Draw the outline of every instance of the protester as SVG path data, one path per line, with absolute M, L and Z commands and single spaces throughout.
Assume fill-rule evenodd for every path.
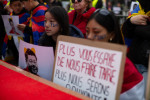
M 28 9 L 26 10 L 31 11 L 31 17 L 32 15 L 31 19 L 32 27 L 31 25 L 32 29 L 33 35 L 32 33 L 33 37 L 33 42 L 36 46 L 38 43 L 38 41 L 40 37 L 41 37 L 45 30 L 44 27 L 44 18 L 45 14 L 44 16 L 46 9 L 47 11 L 47 7 L 44 6 L 40 4 L 39 3 L 37 0 L 20 0 L 23 2 L 25 9 Z
M 57 6 L 53 6 L 55 7 L 51 7 L 46 11 L 45 16 L 45 32 L 39 40 L 39 45 L 44 46 L 52 46 L 54 49 L 55 51 L 56 43 L 58 35 L 69 35 L 69 25 L 68 16 L 66 10 L 64 8 Z
M 116 18 L 113 13 L 108 11 L 109 10 L 103 9 L 99 9 L 90 17 L 86 27 L 86 35 L 88 39 L 92 40 L 96 40 L 102 42 L 102 41 L 105 42 L 121 44 L 123 44 L 123 39 L 120 30 L 118 20 L 117 22 Z M 130 58 L 126 57 L 125 67 L 123 80 L 122 89 L 120 97 L 120 100 L 144 100 L 144 84 L 143 77 L 137 70 L 134 65 L 129 59 Z
M 3 44 L 2 53 L 5 61 L 6 61 L 12 64 L 18 65 L 18 58 L 19 56 L 17 48 L 15 44 L 14 39 L 12 36 L 7 36 L 7 34 L 5 34 L 5 36 Z M 28 25 L 28 19 L 30 16 L 27 12 L 23 7 L 23 4 L 19 1 L 21 0 L 10 0 L 10 6 L 9 4 L 10 8 L 14 11 L 9 14 L 12 15 L 18 15 L 19 17 L 19 22 L 22 27 L 22 25 L 24 26 Z M 11 31 L 9 32 L 12 33 L 14 32 L 19 35 L 19 33 L 16 33 L 13 23 L 12 18 L 10 18 L 9 21 L 12 27 Z M 25 33 L 24 32 L 24 37 L 23 39 L 27 42 L 31 41 L 30 40 L 30 35 L 29 35 Z M 13 56 L 10 56 L 6 57 L 6 54 L 10 55 L 13 54 Z M 22 39 L 20 36 L 17 41 L 19 42 L 20 39 Z M 21 31 L 23 31 L 22 29 Z
M 126 43 L 129 47 L 129 51 L 128 56 L 135 64 L 141 64 L 145 66 L 146 67 L 148 67 L 149 52 L 150 48 L 150 30 L 150 17 L 149 19 L 150 13 L 149 15 L 150 7 L 150 1 L 144 0 L 139 0 L 139 6 L 135 9 L 134 9 L 129 17 L 125 22 L 123 25 L 123 32 L 125 37 Z
M 112 6 L 113 8 L 112 2 L 109 0 L 108 1 L 106 7 L 109 11 L 112 11 Z
M 139 71 L 143 76 L 145 81 L 145 86 L 147 82 L 148 66 L 149 57 L 150 43 L 150 34 L 149 36 L 150 30 L 150 22 L 149 18 L 150 14 L 150 1 L 148 0 L 139 0 L 139 6 L 138 6 L 133 10 L 131 14 L 128 18 L 123 25 L 122 32 L 123 32 L 125 37 L 125 41 L 128 46 L 128 56 L 131 60 L 136 66 Z
M 92 1 L 90 0 L 72 0 L 72 5 L 75 10 L 73 10 L 70 12 L 69 12 L 68 16 L 69 14 L 69 24 L 73 24 L 74 25 L 81 30 L 81 31 L 84 35 L 85 36 L 86 31 L 86 27 L 87 21 L 88 19 L 95 10 L 95 8 L 90 6 L 92 6 L 91 2 L 92 4 Z

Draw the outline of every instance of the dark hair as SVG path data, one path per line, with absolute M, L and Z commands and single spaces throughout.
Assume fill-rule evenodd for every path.
M 105 28 L 106 28 L 109 33 L 113 33 L 114 35 L 114 37 L 112 41 L 110 41 L 108 42 L 123 44 L 123 38 L 121 34 L 120 27 L 117 19 L 113 12 L 111 12 L 107 10 L 109 13 L 108 15 L 105 15 L 98 12 L 102 9 L 98 9 L 100 10 L 95 10 L 97 11 L 93 13 L 89 19 L 88 22 L 93 19 L 95 19 L 96 22 L 101 25 Z
M 35 54 L 31 49 L 27 48 L 27 51 L 25 53 L 25 59 L 27 62 L 28 56 L 29 55 L 35 56 L 35 57 L 37 61 L 37 58 Z
M 65 9 L 59 6 L 53 6 L 51 7 L 44 13 L 49 12 L 51 15 L 52 13 L 52 15 L 59 24 L 61 29 L 60 28 L 61 32 L 61 35 L 68 35 L 69 33 L 69 20 L 68 15 Z
M 21 1 L 19 0 L 10 0 L 10 4 L 11 4 L 16 1 Z
M 142 10 L 143 8 L 145 12 L 146 12 L 150 11 L 150 0 L 138 0 L 142 8 Z

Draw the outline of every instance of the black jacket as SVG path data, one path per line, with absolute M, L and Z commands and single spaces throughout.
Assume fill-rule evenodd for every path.
M 53 40 L 51 36 L 46 35 L 46 33 L 44 33 L 40 38 L 38 42 L 38 45 L 43 46 L 49 47 L 53 47 L 55 51 L 56 46 L 56 42 Z
M 131 46 L 130 44 L 128 55 L 127 55 L 131 60 L 133 63 L 138 64 L 142 64 L 147 67 L 148 67 L 148 65 L 149 53 L 148 55 L 150 48 L 150 24 L 148 21 L 147 24 L 149 24 L 144 26 L 142 25 L 135 25 L 130 22 L 130 19 L 129 19 L 124 23 L 123 27 L 123 31 L 125 38 L 130 39 L 132 39 Z

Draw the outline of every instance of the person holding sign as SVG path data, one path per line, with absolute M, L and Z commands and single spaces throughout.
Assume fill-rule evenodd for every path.
M 88 18 L 89 18 L 96 9 L 94 7 L 90 7 L 92 6 L 91 2 L 92 4 L 92 0 L 71 0 L 72 4 L 72 5 L 75 10 L 72 10 L 72 11 L 68 13 L 69 17 L 69 24 L 73 24 L 74 25 L 78 28 L 80 29 L 80 30 L 83 34 L 85 37 L 86 30 L 86 26 Z
M 92 15 L 89 19 L 89 20 L 86 27 L 86 35 L 87 39 L 94 40 L 102 42 L 108 42 L 112 43 L 123 44 L 123 40 L 122 35 L 120 31 L 119 25 L 116 19 L 116 18 L 113 13 L 108 11 L 109 10 L 103 9 L 97 9 Z M 120 100 L 144 100 L 144 84 L 143 77 L 137 70 L 132 62 L 126 57 L 125 67 L 124 74 L 122 89 L 120 97 Z
M 139 71 L 143 75 L 145 80 L 145 85 L 147 82 L 147 72 L 149 59 L 150 41 L 150 8 L 150 0 L 137 0 L 139 1 L 139 5 L 133 10 L 131 14 L 128 18 L 124 23 L 122 28 L 122 32 L 123 32 L 125 37 L 126 43 L 127 44 L 129 49 L 128 54 L 128 56 L 131 60 L 136 66 Z
M 141 64 L 145 66 L 146 68 L 148 67 L 148 63 L 149 55 L 148 50 L 150 50 L 150 32 L 150 4 L 150 0 L 139 0 L 139 5 L 133 10 L 131 14 L 128 18 L 123 25 L 122 31 L 123 31 L 125 38 L 127 46 L 128 44 L 129 49 L 128 56 L 132 61 L 133 63 L 137 64 Z
M 55 6 L 50 8 L 46 11 L 45 16 L 45 32 L 41 37 L 39 40 L 39 43 L 38 44 L 42 46 L 52 46 L 54 49 L 55 51 L 56 43 L 58 35 L 69 35 L 69 24 L 68 17 L 67 13 L 64 8 L 57 6 Z
M 41 37 L 45 30 L 44 27 L 44 20 L 45 14 L 44 16 L 46 9 L 47 11 L 47 7 L 46 7 L 38 2 L 37 0 L 20 0 L 24 5 L 25 9 L 26 9 L 31 12 L 31 16 L 30 20 L 32 24 L 32 25 L 30 24 L 32 28 L 32 32 L 34 33 L 31 33 L 33 37 L 33 43 L 36 45 L 38 45 L 38 41 L 40 37 Z
M 5 34 L 4 40 L 2 48 L 2 55 L 5 61 L 6 61 L 12 64 L 17 66 L 18 64 L 18 55 L 19 57 L 18 52 L 17 47 L 16 47 L 14 38 L 11 36 L 7 36 L 9 35 Z M 28 19 L 30 16 L 24 8 L 22 2 L 21 4 L 20 0 L 10 0 L 10 6 L 9 4 L 10 8 L 14 11 L 9 14 L 12 15 L 18 15 L 19 17 L 19 24 L 17 25 L 24 25 L 24 26 L 28 25 Z M 20 34 L 16 32 L 15 33 L 14 23 L 13 25 L 13 20 L 14 19 L 10 18 L 8 20 L 12 28 L 11 27 L 10 33 L 13 33 L 11 34 L 16 33 L 18 35 Z M 29 35 L 25 33 L 24 34 L 24 38 L 20 37 L 17 37 L 19 38 L 15 41 L 18 41 L 19 44 L 20 39 L 22 39 L 27 42 L 30 42 L 30 35 Z M 10 51 L 11 52 L 13 53 L 13 57 L 10 56 L 6 57 L 6 53 L 7 55 Z M 22 29 L 21 31 L 23 31 Z

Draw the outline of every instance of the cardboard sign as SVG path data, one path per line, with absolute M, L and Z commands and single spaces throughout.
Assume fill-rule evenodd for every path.
M 52 78 L 53 69 L 54 57 L 53 48 L 51 47 L 47 47 L 39 46 L 27 43 L 21 40 L 20 42 L 19 51 L 19 66 L 23 69 L 32 73 L 43 78 L 48 79 L 46 80 L 51 80 Z
M 17 26 L 19 23 L 19 16 L 14 16 L 6 15 L 2 15 L 3 20 L 5 28 L 7 35 L 15 36 L 24 37 L 23 32 L 19 30 L 18 30 Z
M 122 84 L 124 68 L 126 51 L 126 46 L 119 45 L 101 42 L 84 39 L 77 38 L 65 36 L 59 36 L 58 38 L 57 45 L 54 68 L 53 81 L 55 83 L 60 85 L 84 95 L 96 100 L 119 100 L 120 93 Z
M 67 97 L 67 100 L 90 100 L 90 99 L 80 94 L 63 87 L 60 86 L 49 81 L 32 74 L 21 69 L 15 66 L 9 64 L 0 60 L 0 100 L 66 100 Z
M 149 57 L 148 70 L 147 82 L 146 91 L 146 100 L 150 100 L 150 54 L 149 52 Z
M 131 4 L 130 8 L 130 12 L 132 12 L 139 4 L 139 2 L 132 1 Z

